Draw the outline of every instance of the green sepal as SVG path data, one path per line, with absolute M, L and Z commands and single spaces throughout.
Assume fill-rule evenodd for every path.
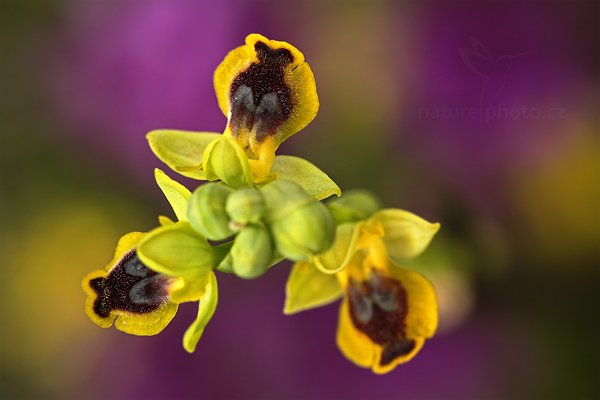
M 155 168 L 155 179 L 159 187 L 170 204 L 178 220 L 182 221 L 187 220 L 187 209 L 188 201 L 191 195 L 191 193 L 186 187 L 167 176 L 162 170 Z
M 196 132 L 176 130 L 155 130 L 148 133 L 147 137 L 151 149 L 158 158 L 172 169 L 182 175 L 195 179 L 202 180 L 206 180 L 205 174 L 202 170 L 202 157 L 205 149 L 209 143 L 222 136 L 221 134 L 205 132 Z
M 213 316 L 217 306 L 218 300 L 218 288 L 215 274 L 211 271 L 209 275 L 204 294 L 201 298 L 199 302 L 198 314 L 194 322 L 189 326 L 184 335 L 183 340 L 183 346 L 186 351 L 190 353 L 194 352 L 206 326 Z
M 352 191 L 347 191 L 339 198 L 334 198 L 326 204 L 335 220 L 339 224 L 347 222 L 356 222 L 367 219 L 374 213 L 381 208 L 379 200 L 370 192 L 366 190 L 350 190 Z
M 202 164 L 206 178 L 211 181 L 217 180 L 221 180 L 229 186 L 235 189 L 246 186 L 253 186 L 252 175 L 248 161 L 248 157 L 242 148 L 232 138 L 225 136 L 221 136 L 209 144 L 205 149 L 202 158 Z
M 407 259 L 413 258 L 419 255 L 425 250 L 440 227 L 440 223 L 431 223 L 416 215 L 407 211 L 399 209 L 384 209 L 375 213 L 369 220 L 380 224 L 383 229 L 383 239 L 390 257 L 395 263 L 400 263 Z
M 317 200 L 321 200 L 334 195 L 341 196 L 341 191 L 337 184 L 324 172 L 313 164 L 306 160 L 298 157 L 281 155 L 283 156 L 276 156 L 274 163 L 271 169 L 271 173 L 275 174 L 278 179 L 286 179 L 294 182 L 298 184 L 309 194 Z
M 187 222 L 183 221 L 157 228 L 148 233 L 140 242 L 137 249 L 137 253 L 141 261 L 149 268 L 159 273 L 172 276 L 178 276 L 188 280 L 200 279 L 203 277 L 221 262 L 221 255 L 210 246 L 204 237 L 200 236 Z
M 203 236 L 211 240 L 223 240 L 235 234 L 229 227 L 230 218 L 226 212 L 226 202 L 228 197 L 234 190 L 222 183 L 211 182 L 200 186 L 192 194 L 189 201 L 187 213 L 187 217 L 192 227 Z
M 287 315 L 322 306 L 333 302 L 340 298 L 343 292 L 341 287 L 334 275 L 329 275 L 321 273 L 314 265 L 308 262 L 297 262 L 292 268 L 286 284 L 286 298 L 283 312 Z

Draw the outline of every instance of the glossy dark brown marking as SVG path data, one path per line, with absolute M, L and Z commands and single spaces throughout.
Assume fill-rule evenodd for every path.
M 275 134 L 278 127 L 288 119 L 292 112 L 293 106 L 291 90 L 284 81 L 284 68 L 295 60 L 288 49 L 272 49 L 262 42 L 256 42 L 255 49 L 259 62 L 251 64 L 249 68 L 238 75 L 233 81 L 230 92 L 231 115 L 230 128 L 234 137 L 244 127 L 249 130 L 256 129 L 256 138 L 260 141 L 266 137 Z
M 414 340 L 410 340 L 405 337 L 405 322 L 408 311 L 407 294 L 403 286 L 397 281 L 382 275 L 376 271 L 373 271 L 368 281 L 360 282 L 349 281 L 348 291 L 351 319 L 356 328 L 363 332 L 375 343 L 379 344 L 383 348 L 380 365 L 384 366 L 390 363 L 395 359 L 411 352 L 415 346 Z
M 141 262 L 133 250 L 125 255 L 106 277 L 101 277 L 90 280 L 89 285 L 98 294 L 93 306 L 94 312 L 100 317 L 107 318 L 112 310 L 118 310 L 141 314 L 151 312 L 157 309 L 167 301 L 168 293 L 166 289 L 168 278 L 149 269 Z

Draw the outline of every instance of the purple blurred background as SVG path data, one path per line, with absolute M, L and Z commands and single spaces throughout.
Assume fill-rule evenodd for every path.
M 0 1 L 0 113 L 4 128 L 1 136 L 0 247 L 3 257 L 2 322 L 0 348 L 0 398 L 173 399 L 396 399 L 600 399 L 599 292 L 598 262 L 600 185 L 600 122 L 598 118 L 600 72 L 594 2 L 332 2 L 151 0 L 103 1 L 48 0 L 41 2 Z M 324 169 L 344 190 L 363 186 L 380 194 L 386 206 L 406 208 L 443 225 L 430 251 L 415 263 L 433 280 L 440 295 L 442 328 L 413 361 L 382 377 L 353 366 L 335 347 L 338 304 L 290 317 L 282 315 L 287 263 L 251 283 L 219 274 L 220 304 L 194 355 L 186 354 L 180 339 L 195 315 L 195 305 L 185 304 L 169 327 L 157 337 L 141 338 L 93 326 L 83 311 L 82 275 L 110 261 L 119 235 L 134 230 L 148 230 L 156 225 L 156 215 L 171 212 L 154 183 L 153 167 L 166 168 L 150 153 L 144 134 L 158 127 L 220 132 L 226 125 L 212 88 L 212 72 L 228 51 L 242 44 L 246 34 L 254 32 L 292 43 L 303 51 L 315 74 L 321 105 L 318 117 L 302 132 L 284 143 L 280 152 L 305 157 Z M 182 179 L 191 189 L 197 183 Z

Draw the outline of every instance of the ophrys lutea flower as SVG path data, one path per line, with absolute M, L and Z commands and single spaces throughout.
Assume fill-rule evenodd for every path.
M 93 271 L 84 278 L 82 285 L 87 295 L 86 311 L 91 320 L 101 327 L 108 328 L 114 324 L 118 330 L 135 335 L 155 335 L 162 331 L 176 314 L 179 304 L 184 302 L 199 301 L 198 317 L 185 333 L 183 341 L 185 349 L 192 352 L 204 329 L 214 313 L 218 298 L 217 282 L 212 269 L 222 260 L 223 255 L 194 232 L 185 219 L 185 210 L 190 194 L 186 188 L 169 178 L 161 170 L 156 170 L 157 183 L 171 204 L 177 217 L 182 220 L 176 223 L 165 217 L 160 217 L 162 226 L 148 233 L 134 232 L 126 234 L 119 240 L 113 259 L 104 269 Z M 171 254 L 159 254 L 163 248 L 169 248 Z
M 293 46 L 285 42 L 270 40 L 258 33 L 246 36 L 245 44 L 231 51 L 217 68 L 214 75 L 214 84 L 219 107 L 228 119 L 223 134 L 169 130 L 152 131 L 148 135 L 151 148 L 162 161 L 181 174 L 197 179 L 220 180 L 235 188 L 266 181 L 274 178 L 273 174 L 285 174 L 289 163 L 296 165 L 296 157 L 284 157 L 277 161 L 275 151 L 284 140 L 301 130 L 315 118 L 319 105 L 314 76 L 302 53 Z
M 342 223 L 338 226 L 336 240 L 328 251 L 309 262 L 301 262 L 294 265 L 286 287 L 287 298 L 284 313 L 289 314 L 323 305 L 342 298 L 338 324 L 337 343 L 343 354 L 354 363 L 380 374 L 386 373 L 413 358 L 422 347 L 426 339 L 432 337 L 436 330 L 438 319 L 436 293 L 430 282 L 418 272 L 398 266 L 402 261 L 416 256 L 424 250 L 439 227 L 403 210 L 387 209 L 375 213 L 368 220 Z

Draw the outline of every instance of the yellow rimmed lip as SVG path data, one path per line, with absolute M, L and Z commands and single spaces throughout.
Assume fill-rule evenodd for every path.
M 215 90 L 220 108 L 228 119 L 224 134 L 235 138 L 239 145 L 248 152 L 250 157 L 259 161 L 255 169 L 260 177 L 266 176 L 273 162 L 275 149 L 286 139 L 308 125 L 316 115 L 319 105 L 314 76 L 302 53 L 295 47 L 286 42 L 271 40 L 259 34 L 251 34 L 246 37 L 245 44 L 231 51 L 215 70 L 214 79 Z
M 344 297 L 340 309 L 337 339 L 338 347 L 347 358 L 358 366 L 369 368 L 376 374 L 384 374 L 392 371 L 395 367 L 411 360 L 423 347 L 425 340 L 433 336 L 437 326 L 437 302 L 434 288 L 425 277 L 416 272 L 392 265 L 385 269 L 378 269 L 376 273 L 383 273 L 385 278 L 401 286 L 405 292 L 405 309 L 399 320 L 395 321 L 392 314 L 383 310 L 380 306 L 372 304 L 375 295 L 366 298 L 370 308 L 363 308 L 360 312 L 367 315 L 362 323 L 357 319 L 356 312 L 352 307 L 352 295 L 350 285 L 364 285 L 364 282 L 349 282 L 344 291 Z M 392 333 L 377 325 L 377 319 L 390 325 L 382 327 L 392 329 Z
M 117 329 L 130 334 L 146 336 L 156 334 L 163 330 L 177 312 L 178 304 L 170 298 L 171 291 L 175 290 L 180 299 L 197 299 L 199 295 L 193 294 L 179 278 L 161 275 L 147 268 L 135 255 L 135 248 L 146 234 L 139 232 L 125 234 L 119 241 L 113 258 L 105 269 L 96 270 L 90 273 L 83 279 L 82 286 L 87 296 L 85 307 L 87 315 L 96 324 L 104 328 L 108 328 L 114 324 Z M 146 295 L 150 291 L 153 296 Z
M 338 243 L 340 255 L 327 257 L 333 262 L 343 263 L 345 267 L 332 274 L 323 273 L 314 262 L 299 263 L 294 266 L 286 287 L 286 305 L 284 312 L 289 314 L 327 304 L 342 296 L 336 340 L 341 352 L 356 365 L 370 369 L 377 374 L 386 374 L 397 366 L 411 360 L 422 348 L 426 340 L 434 335 L 438 320 L 437 298 L 433 286 L 422 274 L 396 265 L 389 260 L 383 225 L 374 220 L 358 223 L 346 223 L 342 229 L 347 233 L 339 237 L 346 243 Z M 343 252 L 343 248 L 352 255 Z
M 259 61 L 255 47 L 257 43 L 264 43 L 268 48 L 276 50 L 281 49 L 289 50 L 293 60 L 285 67 L 286 72 L 290 72 L 305 62 L 305 58 L 302 52 L 292 45 L 284 41 L 271 40 L 260 34 L 253 33 L 246 36 L 244 45 L 238 47 L 230 51 L 215 71 L 214 76 L 214 84 L 219 106 L 225 116 L 229 117 L 231 109 L 230 104 L 230 92 L 231 84 L 238 74 L 246 70 L 253 63 L 258 63 Z

